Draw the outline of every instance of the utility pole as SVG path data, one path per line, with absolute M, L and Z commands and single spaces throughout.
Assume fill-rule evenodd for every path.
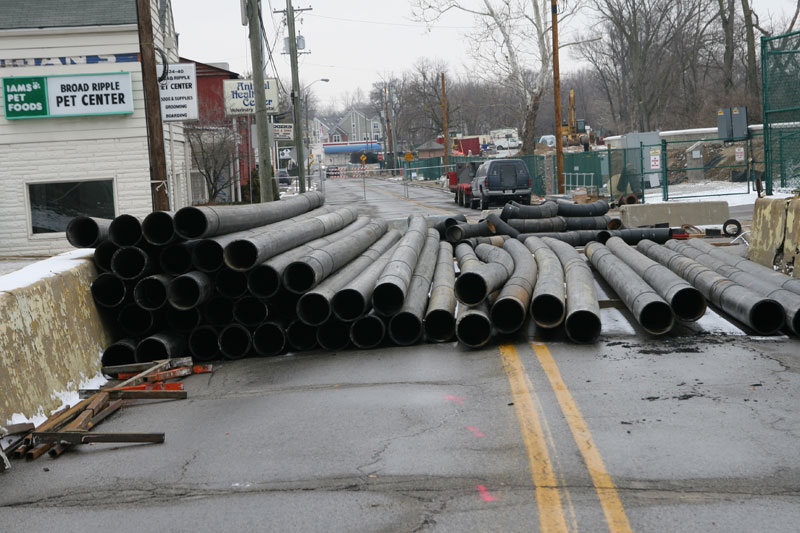
M 447 108 L 445 84 L 445 75 L 442 71 L 441 76 L 442 106 L 444 139 L 444 159 L 445 173 L 447 173 L 449 166 L 450 145 L 447 118 Z
M 310 129 L 308 119 L 308 107 L 307 94 L 304 94 L 303 103 L 305 114 L 305 137 L 306 143 L 309 149 L 310 155 L 311 153 L 310 135 L 309 137 Z M 309 158 L 307 170 L 307 174 L 310 180 L 311 170 L 311 160 L 309 156 Z M 310 187 L 310 181 L 308 186 Z
M 161 116 L 159 87 L 156 71 L 155 49 L 154 44 L 150 0 L 137 0 L 138 35 L 140 46 L 142 79 L 145 101 L 145 109 L 150 169 L 150 177 L 154 211 L 166 211 L 170 209 L 169 200 L 167 195 L 166 162 L 163 128 Z
M 255 107 L 259 168 L 260 202 L 270 202 L 274 199 L 272 170 L 269 149 L 268 119 L 264 91 L 265 82 L 263 69 L 264 67 L 262 45 L 259 0 L 248 0 L 248 23 L 253 75 L 252 79 L 255 101 Z
M 553 70 L 555 123 L 556 149 L 556 167 L 558 194 L 565 194 L 565 180 L 563 162 L 563 150 L 561 104 L 560 88 L 559 65 L 558 34 L 558 13 L 557 0 L 551 0 L 553 52 Z
M 393 145 L 392 140 L 391 121 L 389 109 L 389 98 L 388 89 L 389 88 L 385 87 L 385 95 L 386 117 L 386 124 L 388 137 L 389 149 L 389 159 L 390 171 L 393 176 L 394 173 Z

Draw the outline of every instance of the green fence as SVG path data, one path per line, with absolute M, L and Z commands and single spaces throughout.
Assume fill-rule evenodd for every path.
M 768 195 L 775 188 L 792 190 L 800 188 L 800 101 L 797 96 L 797 85 L 800 78 L 800 31 L 771 37 L 761 37 L 762 92 L 763 102 L 765 187 Z

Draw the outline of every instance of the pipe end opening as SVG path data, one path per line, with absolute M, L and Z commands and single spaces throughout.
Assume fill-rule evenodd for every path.
M 248 275 L 248 282 L 247 286 L 249 291 L 254 295 L 260 298 L 266 298 L 274 296 L 280 288 L 280 277 L 275 269 L 266 265 L 262 264 L 255 267 Z
M 289 264 L 284 272 L 283 277 L 284 285 L 288 290 L 297 294 L 302 294 L 308 291 L 314 287 L 316 283 L 316 274 L 313 268 L 305 262 L 298 261 Z
M 187 239 L 200 238 L 207 230 L 207 220 L 201 209 L 194 207 L 188 206 L 178 210 L 174 217 L 174 227 L 176 232 L 181 236 Z
M 172 215 L 163 211 L 155 211 L 146 216 L 142 224 L 142 233 L 145 239 L 150 243 L 156 245 L 163 245 L 169 243 L 175 236 L 174 224 Z
M 253 346 L 256 352 L 262 356 L 272 356 L 280 354 L 284 349 L 286 342 L 286 337 L 283 328 L 276 324 L 272 323 L 265 323 L 258 327 L 253 334 Z
M 218 335 L 214 328 L 207 326 L 203 326 L 192 331 L 191 335 L 189 336 L 188 343 L 189 350 L 195 359 L 201 361 L 209 361 L 215 359 L 219 353 L 218 340 Z
M 599 338 L 601 331 L 601 322 L 599 316 L 593 312 L 586 310 L 581 311 L 576 311 L 567 316 L 565 322 L 565 331 L 568 337 L 574 342 L 584 344 L 595 342 Z
M 686 321 L 695 321 L 702 317 L 705 313 L 707 308 L 706 301 L 702 294 L 698 290 L 693 287 L 686 287 L 676 292 L 672 299 L 672 307 L 675 314 L 679 319 Z
M 386 332 L 384 323 L 379 317 L 372 315 L 368 315 L 357 320 L 352 324 L 350 334 L 353 344 L 359 348 L 364 349 L 369 349 L 377 347 L 383 341 Z
M 666 302 L 660 301 L 653 301 L 644 306 L 641 312 L 640 318 L 642 327 L 649 333 L 653 335 L 661 335 L 670 331 L 674 324 L 674 315 L 671 307 Z
M 439 342 L 446 342 L 451 340 L 455 333 L 455 319 L 452 313 L 442 309 L 431 310 L 425 318 L 424 324 L 426 339 L 430 341 Z
M 490 314 L 492 323 L 500 333 L 507 334 L 514 333 L 522 327 L 525 319 L 526 311 L 523 305 L 517 300 L 513 298 L 506 298 L 497 301 L 491 310 Z
M 543 328 L 553 328 L 558 326 L 563 322 L 565 314 L 565 308 L 564 301 L 554 295 L 548 294 L 542 294 L 533 299 L 531 303 L 531 315 L 537 325 Z
M 331 308 L 329 300 L 322 295 L 315 293 L 307 293 L 299 298 L 297 305 L 297 312 L 299 319 L 311 326 L 319 326 L 327 321 L 331 314 Z
M 407 346 L 416 343 L 420 338 L 422 334 L 422 324 L 420 320 L 411 313 L 406 312 L 402 312 L 393 316 L 389 323 L 389 336 L 395 343 L 401 346 Z
M 194 278 L 186 276 L 181 276 L 172 280 L 167 290 L 168 300 L 171 305 L 177 309 L 182 310 L 190 309 L 199 303 L 200 295 L 200 288 Z
M 401 309 L 405 299 L 405 295 L 402 289 L 392 283 L 384 283 L 375 287 L 372 297 L 373 301 L 373 305 L 376 311 L 385 316 L 390 316 L 395 314 Z
M 337 292 L 332 301 L 333 313 L 340 319 L 344 321 L 351 321 L 355 320 L 365 312 L 366 303 L 363 297 L 358 291 L 351 289 L 345 289 Z
M 258 261 L 258 248 L 252 242 L 245 240 L 238 240 L 232 242 L 226 246 L 223 253 L 224 261 L 229 267 L 235 270 L 248 270 L 256 265 Z
M 329 351 L 336 351 L 344 349 L 350 343 L 349 332 L 349 327 L 345 324 L 337 321 L 325 324 L 317 328 L 317 341 L 322 348 Z
M 466 305 L 473 306 L 478 304 L 486 298 L 488 289 L 486 282 L 483 277 L 476 273 L 472 272 L 466 272 L 460 274 L 455 282 L 454 289 L 457 299 L 462 303 Z
M 774 333 L 780 329 L 784 325 L 785 315 L 783 308 L 777 301 L 770 299 L 762 299 L 753 306 L 749 316 L 751 325 L 758 333 L 766 335 Z
M 66 236 L 69 243 L 76 248 L 82 248 L 93 247 L 98 244 L 99 236 L 99 229 L 97 224 L 91 217 L 80 216 L 72 219 L 68 224 L 66 230 Z
M 252 346 L 252 339 L 248 330 L 243 326 L 236 324 L 232 324 L 221 331 L 218 341 L 220 350 L 225 357 L 229 359 L 241 359 L 248 355 Z

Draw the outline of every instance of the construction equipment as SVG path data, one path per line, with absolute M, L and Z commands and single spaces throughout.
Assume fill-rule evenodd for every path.
M 590 126 L 586 124 L 585 119 L 576 119 L 575 106 L 575 93 L 574 89 L 570 89 L 569 94 L 569 117 L 567 122 L 563 122 L 560 133 L 566 145 L 571 146 L 583 146 L 587 151 L 589 144 L 594 142 L 594 135 Z

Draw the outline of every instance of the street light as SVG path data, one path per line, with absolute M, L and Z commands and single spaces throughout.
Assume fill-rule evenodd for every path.
M 302 95 L 303 105 L 305 112 L 305 143 L 310 153 L 309 125 L 308 116 L 307 89 L 317 82 L 323 82 L 327 83 L 331 80 L 327 78 L 320 78 L 313 81 L 302 88 Z M 308 188 L 310 188 L 310 180 L 311 166 L 310 159 L 309 157 L 308 170 Z M 297 162 L 302 166 L 302 160 Z

